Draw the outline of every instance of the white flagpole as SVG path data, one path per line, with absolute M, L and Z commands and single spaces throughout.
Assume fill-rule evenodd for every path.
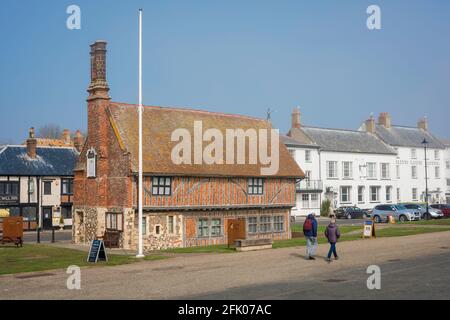
M 138 180 L 138 237 L 139 235 L 138 244 L 138 251 L 137 258 L 144 258 L 143 249 L 143 232 L 142 228 L 143 214 L 143 161 L 142 148 L 143 144 L 142 129 L 142 115 L 143 111 L 142 100 L 142 8 L 139 11 L 139 105 L 138 109 L 139 119 L 139 157 Z

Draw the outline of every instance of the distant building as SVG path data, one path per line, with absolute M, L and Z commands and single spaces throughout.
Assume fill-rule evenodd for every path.
M 396 180 L 392 172 L 395 165 L 396 155 L 395 151 L 372 134 L 360 131 L 311 127 L 302 125 L 300 121 L 300 109 L 294 109 L 292 116 L 292 127 L 283 141 L 299 165 L 303 168 L 306 178 L 297 184 L 297 197 L 296 206 L 292 211 L 294 215 L 305 215 L 312 212 L 320 214 L 321 203 L 327 198 L 330 202 L 333 209 L 341 206 L 358 206 L 362 208 L 371 208 L 375 205 L 382 202 L 392 203 L 396 201 L 394 193 Z
M 426 139 L 427 143 L 428 190 L 430 203 L 446 203 L 446 191 L 447 187 L 445 173 L 446 168 L 445 159 L 446 146 L 429 131 L 427 119 L 425 118 L 419 120 L 416 127 L 410 127 L 393 125 L 391 117 L 389 113 L 383 112 L 379 116 L 377 125 L 373 117 L 365 122 L 360 128 L 361 131 L 365 131 L 375 135 L 381 140 L 393 148 L 397 152 L 397 157 L 395 163 L 394 174 L 397 181 L 395 193 L 395 197 L 398 202 L 426 202 L 425 191 L 425 158 L 423 140 Z
M 119 235 L 119 248 L 137 249 L 138 228 L 143 228 L 145 251 L 164 248 L 197 246 L 227 243 L 229 222 L 233 219 L 241 219 L 245 225 L 245 237 L 253 238 L 289 239 L 291 235 L 290 226 L 290 210 L 295 204 L 295 181 L 303 176 L 303 172 L 292 159 L 284 145 L 280 143 L 279 170 L 277 174 L 268 176 L 261 175 L 261 164 L 175 164 L 171 158 L 171 135 L 176 129 L 185 128 L 192 134 L 194 121 L 202 121 L 204 129 L 216 128 L 222 132 L 226 129 L 270 129 L 270 123 L 265 120 L 242 116 L 187 109 L 143 106 L 143 123 L 144 215 L 143 224 L 139 225 L 137 217 L 138 133 L 138 107 L 134 105 L 111 102 L 106 76 L 106 42 L 98 41 L 91 46 L 91 81 L 88 100 L 88 131 L 86 140 L 75 171 L 74 225 L 73 238 L 76 243 L 87 243 L 96 238 L 103 237 L 105 233 Z
M 50 229 L 54 223 L 54 216 L 62 215 L 65 227 L 70 227 L 72 222 L 73 178 L 73 172 L 79 153 L 73 146 L 64 147 L 48 146 L 38 146 L 38 140 L 34 136 L 34 130 L 32 127 L 25 145 L 7 145 L 0 148 L 0 220 L 7 216 L 23 216 L 25 230 L 35 229 L 38 225 L 45 229 Z
M 446 187 L 445 191 L 446 203 L 449 204 L 450 202 L 450 140 L 445 139 L 441 139 L 442 143 L 444 144 L 446 148 L 444 152 L 445 170 L 445 179 Z

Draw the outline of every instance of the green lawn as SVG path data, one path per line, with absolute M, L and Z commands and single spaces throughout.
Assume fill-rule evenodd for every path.
M 431 220 L 424 220 L 409 222 L 404 223 L 406 224 L 419 225 L 437 225 L 450 226 L 450 219 L 433 219 Z
M 44 245 L 24 244 L 23 248 L 18 248 L 11 246 L 0 247 L 0 274 L 9 274 L 23 272 L 30 272 L 66 268 L 71 265 L 84 266 L 111 266 L 135 262 L 139 261 L 134 256 L 116 255 L 108 255 L 108 262 L 99 262 L 96 264 L 86 262 L 87 252 L 77 250 Z M 166 258 L 160 255 L 148 255 L 145 260 L 154 260 Z
M 169 253 L 230 253 L 237 252 L 232 248 L 228 248 L 228 246 L 226 245 L 210 245 L 212 246 L 196 247 L 179 248 L 167 249 L 160 252 Z

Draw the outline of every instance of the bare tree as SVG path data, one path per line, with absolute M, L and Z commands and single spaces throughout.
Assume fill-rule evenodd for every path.
M 37 137 L 41 138 L 56 139 L 60 139 L 63 131 L 59 125 L 53 124 L 49 124 L 39 127 L 39 128 L 37 132 Z

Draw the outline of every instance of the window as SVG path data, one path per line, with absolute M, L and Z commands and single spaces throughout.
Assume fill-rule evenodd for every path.
M 37 212 L 36 207 L 31 207 L 24 207 L 22 208 L 22 212 L 23 220 L 26 221 L 37 221 Z
M 450 161 L 446 161 L 446 169 L 450 169 Z
M 373 202 L 379 202 L 379 193 L 380 187 L 376 186 L 371 186 L 370 189 L 370 201 Z
M 310 181 L 311 179 L 311 175 L 312 175 L 311 171 L 305 171 L 305 179 L 306 181 Z
M 222 232 L 221 229 L 222 231 L 221 223 L 221 219 L 212 219 L 211 222 L 211 236 L 221 236 Z
M 161 231 L 161 226 L 160 225 L 156 225 L 155 228 L 155 233 L 156 235 L 160 235 Z
M 311 162 L 311 151 L 309 150 L 305 150 L 305 161 L 307 162 Z
M 263 179 L 261 178 L 249 178 L 248 181 L 248 194 L 253 195 L 263 195 L 264 191 L 263 183 Z
M 400 188 L 397 188 L 397 202 L 400 202 L 401 200 L 401 192 Z
M 269 216 L 260 216 L 259 223 L 260 221 L 259 228 L 261 233 L 267 233 L 271 232 L 271 217 Z
M 415 149 L 411 149 L 411 159 L 417 159 L 417 150 Z
M 434 152 L 434 156 L 435 160 L 439 160 L 440 158 L 440 154 L 439 150 L 435 150 Z
M 351 193 L 351 187 L 348 186 L 344 186 L 340 188 L 341 198 L 341 203 L 347 203 L 351 202 L 350 191 Z
M 201 237 L 207 237 L 209 236 L 209 232 L 208 219 L 199 219 L 198 222 L 198 236 Z
M 142 230 L 142 234 L 145 235 L 147 234 L 147 217 L 143 217 L 141 226 Z
M 331 179 L 335 179 L 338 178 L 337 161 L 328 161 L 326 162 L 327 168 L 327 178 Z
M 73 193 L 73 179 L 63 179 L 61 180 L 62 190 L 62 195 L 72 195 Z
M 69 206 L 61 206 L 61 214 L 64 220 L 65 219 L 72 219 L 72 208 Z
M 392 200 L 392 187 L 390 186 L 386 186 L 386 200 L 387 202 L 391 202 Z
M 359 186 L 358 189 L 358 201 L 359 203 L 363 203 L 365 202 L 364 199 L 364 195 L 365 187 L 363 186 Z
M 309 202 L 309 194 L 302 194 L 302 208 L 304 209 L 308 209 L 310 207 Z
M 52 193 L 52 182 L 50 181 L 45 181 L 43 182 L 44 186 L 44 195 L 51 195 Z
M 19 183 L 17 182 L 0 182 L 0 196 L 18 196 L 19 194 Z
M 174 216 L 168 216 L 168 233 L 173 234 L 174 232 Z
M 315 193 L 317 194 L 312 194 L 310 195 L 311 203 L 311 208 L 319 208 L 319 194 Z
M 418 192 L 417 188 L 412 188 L 412 199 L 415 201 L 419 200 L 418 199 Z
M 106 229 L 112 230 L 123 231 L 123 214 L 121 213 L 112 213 L 108 212 L 107 214 L 106 212 Z
M 440 178 L 440 168 L 441 167 L 437 166 L 435 168 L 435 178 L 438 179 Z
M 94 149 L 92 148 L 88 150 L 86 155 L 87 161 L 87 177 L 90 178 L 95 178 L 96 176 L 96 157 L 97 155 Z
M 152 195 L 159 195 L 170 196 L 171 194 L 171 178 L 169 177 L 153 177 L 152 180 Z
M 284 230 L 284 216 L 274 216 L 274 232 L 283 232 Z
M 388 163 L 382 163 L 381 166 L 381 178 L 384 179 L 389 179 L 390 177 L 390 164 Z
M 372 162 L 368 162 L 370 163 L 367 163 L 367 178 L 370 179 L 376 179 L 377 177 L 376 163 Z
M 417 170 L 417 166 L 412 166 L 411 169 L 411 173 L 412 179 L 417 179 L 418 177 Z
M 248 227 L 249 233 L 257 233 L 257 217 L 249 217 L 248 220 Z
M 353 176 L 353 163 L 351 162 L 343 162 L 343 169 L 342 167 L 343 174 L 343 178 L 346 179 L 351 179 Z
M 401 177 L 400 165 L 397 165 L 396 168 L 396 175 L 397 179 L 400 179 Z

